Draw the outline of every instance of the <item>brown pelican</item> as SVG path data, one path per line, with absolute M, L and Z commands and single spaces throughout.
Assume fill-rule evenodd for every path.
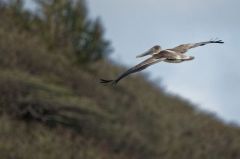
M 194 48 L 200 46 L 201 46 L 212 43 L 221 43 L 219 44 L 225 43 L 221 40 L 211 40 L 209 41 L 196 43 L 184 44 L 178 46 L 171 49 L 168 49 L 162 50 L 160 46 L 158 45 L 156 45 L 151 48 L 145 52 L 137 56 L 137 58 L 149 55 L 151 55 L 151 57 L 124 72 L 117 77 L 117 78 L 113 80 L 110 80 L 100 79 L 101 84 L 102 83 L 111 83 L 115 85 L 122 79 L 130 74 L 138 72 L 158 62 L 165 61 L 163 62 L 174 63 L 179 63 L 185 61 L 193 60 L 195 58 L 192 56 L 190 56 L 183 54 L 186 53 L 189 49 Z

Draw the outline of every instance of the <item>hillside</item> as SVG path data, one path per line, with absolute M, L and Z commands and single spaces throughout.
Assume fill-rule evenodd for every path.
M 76 50 L 70 44 L 62 47 L 57 45 L 59 40 L 55 41 L 46 30 L 41 30 L 36 26 L 41 26 L 41 20 L 31 21 L 31 25 L 24 20 L 30 13 L 20 12 L 16 6 L 1 5 L 0 13 L 0 91 L 0 155 L 2 159 L 80 159 L 157 159 L 161 158 L 168 159 L 240 159 L 240 129 L 231 125 L 227 125 L 220 121 L 210 114 L 199 111 L 190 103 L 178 97 L 167 94 L 161 89 L 146 80 L 143 75 L 136 75 L 122 81 L 117 87 L 105 86 L 101 85 L 98 80 L 101 77 L 114 77 L 124 69 L 113 64 L 103 56 L 96 56 L 79 56 L 73 52 L 81 53 L 88 50 Z M 86 45 L 88 49 L 92 51 L 94 46 Z M 71 37 L 62 43 L 66 44 Z M 101 43 L 105 48 L 107 43 Z M 103 41 L 99 40 L 97 44 Z

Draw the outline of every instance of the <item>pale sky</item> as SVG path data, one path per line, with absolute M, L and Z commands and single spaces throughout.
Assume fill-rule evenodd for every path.
M 106 30 L 105 35 L 112 43 L 114 51 L 110 58 L 126 67 L 130 67 L 140 62 L 143 59 L 136 59 L 135 56 L 144 51 L 157 44 L 162 46 L 162 48 L 171 48 L 183 43 L 199 42 L 209 40 L 212 38 L 219 38 L 226 43 L 222 45 L 216 44 L 210 44 L 190 50 L 188 53 L 196 58 L 192 61 L 186 62 L 179 64 L 173 64 L 161 63 L 151 66 L 142 72 L 149 74 L 149 78 L 157 84 L 163 86 L 168 92 L 179 95 L 184 98 L 189 100 L 200 108 L 211 112 L 228 122 L 232 121 L 240 123 L 240 70 L 240 44 L 240 1 L 238 0 L 141 0 L 86 0 L 89 11 L 89 16 L 92 18 L 100 17 Z M 29 5 L 32 0 L 27 0 Z
M 112 45 L 115 51 L 111 56 L 112 59 L 130 67 L 140 62 L 143 59 L 136 59 L 135 56 L 156 44 L 160 45 L 164 48 L 170 48 L 183 43 L 188 43 L 204 41 L 217 37 L 225 42 L 225 45 L 211 44 L 196 48 L 187 53 L 195 56 L 195 60 L 179 64 L 173 64 L 159 63 L 143 71 L 150 75 L 150 79 L 165 87 L 167 91 L 181 96 L 191 101 L 204 110 L 208 110 L 227 121 L 234 121 L 240 123 L 240 70 L 239 72 L 240 64 L 239 60 L 240 58 L 240 1 L 236 0 L 162 0 L 103 0 L 87 0 L 88 3 L 89 13 L 92 18 L 99 16 L 104 24 L 106 31 L 106 38 L 112 41 Z

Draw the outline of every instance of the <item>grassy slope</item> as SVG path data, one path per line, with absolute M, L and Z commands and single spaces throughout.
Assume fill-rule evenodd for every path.
M 87 66 L 79 66 L 74 64 L 57 51 L 51 53 L 38 38 L 30 34 L 7 28 L 0 27 L 0 152 L 1 158 L 13 158 L 26 159 L 39 158 L 59 159 L 78 158 L 91 159 L 114 158 L 119 159 L 138 158 L 147 158 L 152 159 L 156 158 L 173 159 L 185 158 L 198 159 L 227 159 L 235 159 L 240 158 L 240 129 L 232 126 L 225 125 L 210 115 L 205 114 L 194 109 L 191 104 L 176 97 L 165 94 L 161 89 L 157 89 L 142 78 L 134 76 L 124 81 L 117 87 L 105 87 L 98 83 L 98 77 L 112 77 L 119 73 L 121 69 L 105 61 L 101 61 Z

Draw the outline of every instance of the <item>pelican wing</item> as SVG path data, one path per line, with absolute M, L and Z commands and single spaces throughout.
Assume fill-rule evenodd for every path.
M 149 58 L 135 66 L 126 71 L 121 74 L 114 80 L 107 80 L 101 79 L 101 83 L 107 83 L 111 82 L 113 84 L 117 84 L 120 80 L 129 75 L 133 73 L 135 73 L 145 69 L 150 66 L 158 62 L 165 60 L 167 58 L 156 58 L 152 57 L 150 58 Z
M 137 57 L 137 58 L 149 55 L 151 55 L 159 53 L 161 51 L 161 47 L 158 45 L 156 45 L 154 46 L 145 52 L 135 57 Z
M 189 49 L 194 48 L 199 46 L 203 46 L 207 44 L 214 43 L 221 43 L 219 44 L 225 43 L 221 40 L 210 40 L 210 41 L 195 43 L 187 44 L 183 44 L 176 47 L 172 49 L 170 49 L 170 50 L 180 53 L 186 53 Z

